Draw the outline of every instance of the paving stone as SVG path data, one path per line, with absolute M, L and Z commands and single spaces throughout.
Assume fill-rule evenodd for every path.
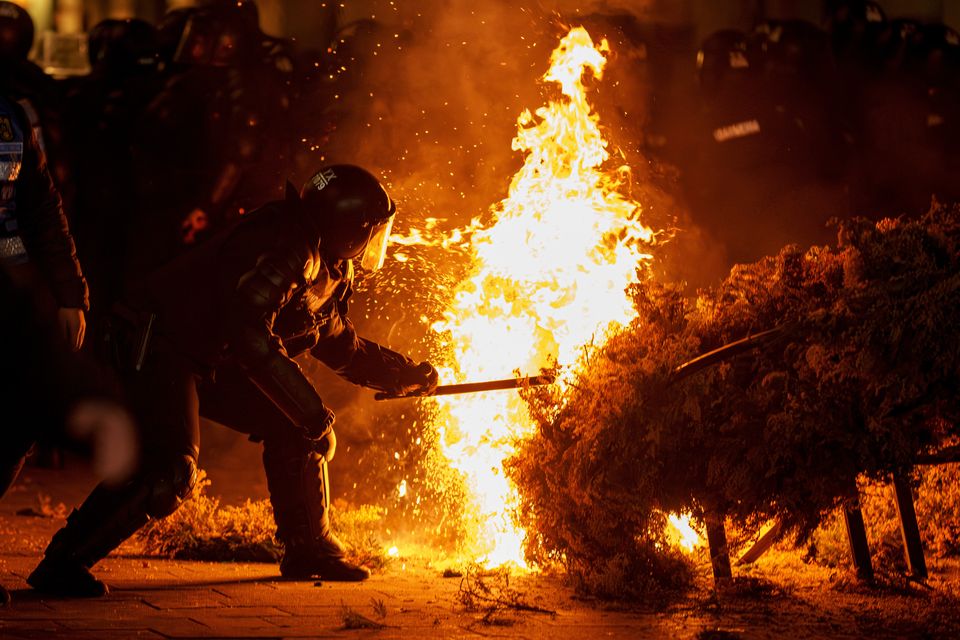
M 110 597 L 109 599 L 95 600 L 60 600 L 40 601 L 41 608 L 35 606 L 30 608 L 18 603 L 14 609 L 16 618 L 27 618 L 32 611 L 34 617 L 43 616 L 48 618 L 54 616 L 59 620 L 68 620 L 76 618 L 87 618 L 94 616 L 106 619 L 129 619 L 153 613 L 157 610 L 137 599 L 119 600 Z
M 102 635 L 110 635 L 114 629 L 123 630 L 151 629 L 164 626 L 171 619 L 181 619 L 192 620 L 193 616 L 170 616 L 154 611 L 152 615 L 145 615 L 139 618 L 118 618 L 100 617 L 76 618 L 68 620 L 57 620 L 63 627 L 76 630 L 100 630 Z
M 408 639 L 427 640 L 486 637 L 539 640 L 575 640 L 606 638 L 695 640 L 702 631 L 730 631 L 745 639 L 814 638 L 856 638 L 866 634 L 874 640 L 908 637 L 938 637 L 924 631 L 918 618 L 935 621 L 930 612 L 944 620 L 936 629 L 944 630 L 958 608 L 954 594 L 960 593 L 960 564 L 931 565 L 941 576 L 929 583 L 930 595 L 897 597 L 889 594 L 831 591 L 825 599 L 826 584 L 792 588 L 790 594 L 756 602 L 725 602 L 721 611 L 706 612 L 698 595 L 665 611 L 605 611 L 600 604 L 574 600 L 569 591 L 547 576 L 519 577 L 510 582 L 529 602 L 558 611 L 556 616 L 506 613 L 515 623 L 505 626 L 483 624 L 481 614 L 462 611 L 457 602 L 460 579 L 444 579 L 433 567 L 409 565 L 408 571 L 395 566 L 361 584 L 278 581 L 276 564 L 219 564 L 140 558 L 129 554 L 110 556 L 94 570 L 114 588 L 107 598 L 96 600 L 53 599 L 37 596 L 23 581 L 38 561 L 38 551 L 62 521 L 4 515 L 8 502 L 0 504 L 0 581 L 13 591 L 13 605 L 0 610 L 0 640 L 95 639 L 100 640 L 196 638 L 270 638 Z M 343 607 L 375 620 L 373 602 L 382 602 L 387 611 L 384 629 L 343 630 Z M 884 627 L 884 612 L 901 599 L 899 626 Z M 61 500 L 55 494 L 58 475 L 43 477 L 55 502 Z M 32 486 L 15 498 L 24 503 L 35 498 Z M 956 632 L 941 637 L 960 637 L 960 623 Z
M 184 610 L 231 605 L 229 599 L 211 590 L 193 590 L 181 591 L 172 590 L 168 591 L 149 591 L 139 592 L 143 602 L 152 607 L 159 610 Z
M 291 615 L 276 607 L 272 607 L 253 605 L 255 606 L 239 606 L 217 607 L 218 616 L 226 618 L 261 618 L 268 617 L 285 618 Z
M 0 620 L 0 637 L 5 639 L 20 636 L 27 635 L 33 637 L 51 637 L 63 631 L 63 628 L 54 621 L 50 620 L 24 621 L 20 621 Z
M 274 626 L 265 624 L 257 626 L 241 626 L 229 628 L 218 625 L 210 626 L 190 618 L 174 619 L 167 618 L 151 625 L 150 629 L 169 638 L 280 638 L 289 631 L 281 630 Z M 308 632 L 300 637 L 312 637 Z
M 6 640 L 46 640 L 60 638 L 71 640 L 104 640 L 105 636 L 103 631 L 88 631 L 67 629 L 63 628 L 56 631 L 42 630 L 27 630 L 9 635 L 1 636 Z M 141 629 L 139 630 L 123 630 L 109 633 L 110 640 L 161 640 L 165 637 L 151 630 Z

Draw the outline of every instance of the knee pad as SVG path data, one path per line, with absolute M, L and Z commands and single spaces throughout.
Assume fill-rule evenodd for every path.
M 147 506 L 147 513 L 153 518 L 163 518 L 173 513 L 190 495 L 197 481 L 197 466 L 196 461 L 192 456 L 184 455 L 169 460 L 165 466 L 150 479 L 151 488 Z
M 268 465 L 281 465 L 289 463 L 297 464 L 311 453 L 317 453 L 324 457 L 328 462 L 332 460 L 335 454 L 337 446 L 336 432 L 332 429 L 323 437 L 316 440 L 306 437 L 301 430 L 290 429 L 277 433 L 273 433 L 263 437 L 264 449 L 264 462 Z
M 323 438 L 314 442 L 313 450 L 325 458 L 327 462 L 331 461 L 334 457 L 336 451 L 337 441 L 335 431 L 331 428 L 328 434 Z

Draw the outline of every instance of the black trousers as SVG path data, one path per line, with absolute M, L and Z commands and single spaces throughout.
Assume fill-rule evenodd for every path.
M 279 445 L 309 449 L 311 443 L 305 438 L 301 429 L 295 425 L 235 366 L 220 366 L 212 378 L 198 376 L 188 362 L 175 355 L 158 353 L 149 358 L 143 371 L 131 377 L 126 386 L 134 414 L 138 422 L 141 436 L 140 467 L 146 471 L 161 471 L 168 461 L 186 455 L 198 461 L 200 449 L 199 420 L 201 416 L 224 426 L 255 437 L 269 447 Z

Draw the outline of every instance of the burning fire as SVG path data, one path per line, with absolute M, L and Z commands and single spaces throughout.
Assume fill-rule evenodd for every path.
M 686 515 L 668 514 L 668 519 L 669 527 L 667 531 L 667 538 L 672 542 L 688 552 L 692 552 L 697 547 L 701 545 L 702 541 L 700 536 L 692 526 L 690 517 Z
M 624 290 L 636 278 L 638 263 L 651 258 L 646 252 L 656 234 L 640 221 L 641 206 L 621 193 L 630 176 L 628 167 L 603 167 L 610 156 L 596 114 L 592 112 L 582 78 L 587 72 L 600 81 L 609 49 L 605 40 L 596 47 L 584 28 L 571 29 L 551 55 L 551 66 L 542 79 L 558 85 L 563 96 L 519 117 L 513 149 L 525 154 L 524 164 L 511 180 L 508 197 L 493 207 L 494 222 L 473 234 L 473 270 L 457 289 L 452 303 L 434 329 L 450 343 L 450 357 L 439 373 L 445 382 L 500 378 L 517 370 L 527 376 L 555 363 L 575 363 L 584 346 L 602 337 L 611 323 L 628 323 L 635 313 Z M 516 441 L 531 433 L 533 426 L 522 400 L 512 392 L 440 398 L 436 423 L 444 453 L 465 478 L 478 534 L 478 552 L 489 566 L 512 562 L 523 566 L 523 531 L 517 529 L 510 516 L 516 493 L 503 473 L 503 461 L 513 455 Z

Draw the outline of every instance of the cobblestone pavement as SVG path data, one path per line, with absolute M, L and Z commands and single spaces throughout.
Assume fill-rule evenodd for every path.
M 98 565 L 96 571 L 113 589 L 108 597 L 91 601 L 39 598 L 24 582 L 50 536 L 64 521 L 58 503 L 76 504 L 89 490 L 94 481 L 81 473 L 32 470 L 0 504 L 0 582 L 13 592 L 13 604 L 0 610 L 0 640 L 63 638 L 95 639 L 148 638 L 547 638 L 551 640 L 606 638 L 727 640 L 737 638 L 901 638 L 960 637 L 960 608 L 956 599 L 960 580 L 957 564 L 931 566 L 940 577 L 920 591 L 907 593 L 858 589 L 832 589 L 821 575 L 786 586 L 782 570 L 773 589 L 747 581 L 717 597 L 707 579 L 688 597 L 664 609 L 647 608 L 617 609 L 583 600 L 548 576 L 520 577 L 511 582 L 528 603 L 556 613 L 511 612 L 485 619 L 484 612 L 466 611 L 459 601 L 460 579 L 446 578 L 422 561 L 399 561 L 363 584 L 279 582 L 276 565 L 186 562 L 114 555 Z M 28 509 L 54 512 L 52 517 L 16 515 Z M 37 495 L 52 496 L 47 509 L 38 504 Z
M 669 617 L 646 616 L 635 613 L 598 611 L 591 605 L 572 598 L 572 593 L 547 578 L 520 578 L 525 601 L 556 611 L 556 615 L 528 613 L 500 616 L 484 622 L 482 613 L 465 612 L 458 602 L 459 578 L 444 578 L 439 571 L 398 561 L 363 584 L 280 582 L 276 564 L 189 562 L 125 556 L 112 556 L 97 565 L 94 572 L 111 586 L 111 594 L 104 599 L 86 600 L 40 598 L 24 583 L 51 535 L 63 524 L 64 509 L 58 504 L 77 505 L 95 483 L 83 470 L 52 471 L 30 468 L 0 504 L 0 582 L 12 592 L 13 604 L 0 610 L 0 640 L 64 638 L 97 639 L 145 638 L 412 638 L 500 637 L 521 638 L 584 638 L 691 637 L 701 628 L 693 626 L 685 635 Z M 40 503 L 37 496 L 50 496 L 49 502 Z M 53 512 L 53 517 L 41 517 L 41 511 Z M 28 510 L 38 515 L 21 515 Z

